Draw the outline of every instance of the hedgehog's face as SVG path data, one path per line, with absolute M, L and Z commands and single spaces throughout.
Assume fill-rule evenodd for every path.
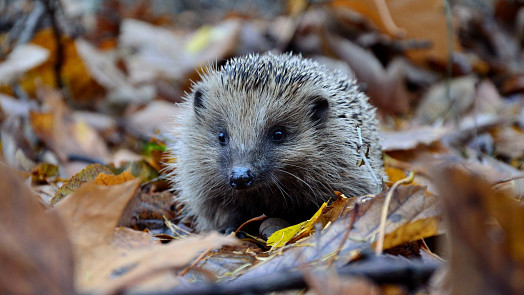
M 240 92 L 228 90 L 224 87 L 213 87 L 209 81 L 200 85 L 192 94 L 193 102 L 194 122 L 201 137 L 201 142 L 207 149 L 206 154 L 217 161 L 204 169 L 215 169 L 214 175 L 220 175 L 217 186 L 239 193 L 252 191 L 269 190 L 275 193 L 283 190 L 283 183 L 302 181 L 301 171 L 311 167 L 304 167 L 305 158 L 318 153 L 318 146 L 316 142 L 328 117 L 329 111 L 329 102 L 320 91 L 311 96 L 311 90 L 302 92 L 300 90 L 286 94 L 281 92 L 279 97 L 273 97 L 274 93 L 269 92 L 263 88 Z

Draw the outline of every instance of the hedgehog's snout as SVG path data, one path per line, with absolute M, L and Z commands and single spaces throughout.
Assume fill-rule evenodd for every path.
M 250 169 L 246 167 L 234 167 L 231 173 L 229 178 L 231 187 L 235 188 L 236 189 L 244 189 L 249 187 L 253 185 L 254 183 L 255 176 L 251 170 L 252 169 Z

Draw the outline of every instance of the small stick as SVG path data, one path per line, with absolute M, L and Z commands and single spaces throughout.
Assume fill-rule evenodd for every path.
M 261 215 L 250 219 L 245 222 L 239 227 L 237 229 L 234 233 L 235 237 L 241 229 L 246 225 L 252 222 L 259 221 L 265 219 L 267 216 L 264 214 Z
M 384 204 L 382 208 L 381 217 L 378 234 L 380 234 L 376 245 L 375 252 L 377 256 L 381 255 L 383 251 L 383 247 L 385 234 L 385 229 L 388 210 L 391 198 L 394 192 L 399 185 L 412 183 L 415 175 L 411 170 L 409 176 L 394 183 L 390 190 L 388 192 L 386 196 Z
M 183 276 L 190 270 L 196 266 L 199 262 L 203 260 L 206 255 L 213 249 L 211 248 L 209 248 L 200 255 L 199 256 L 191 265 L 187 267 L 179 273 L 179 276 Z
M 508 182 L 524 178 L 524 175 L 519 175 L 505 179 L 499 180 L 491 184 L 493 186 L 494 186 Z

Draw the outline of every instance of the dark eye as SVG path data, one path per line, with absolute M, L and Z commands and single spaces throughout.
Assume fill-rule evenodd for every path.
M 284 141 L 286 133 L 283 127 L 276 127 L 271 131 L 270 136 L 270 140 L 274 143 L 280 143 Z
M 227 140 L 227 133 L 223 131 L 219 133 L 218 138 L 221 145 L 225 145 Z

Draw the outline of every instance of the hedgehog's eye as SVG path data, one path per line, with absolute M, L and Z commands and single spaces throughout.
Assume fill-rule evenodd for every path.
M 276 126 L 278 127 L 273 128 L 270 134 L 270 140 L 274 143 L 279 143 L 283 142 L 286 136 L 286 133 L 284 128 L 280 126 Z
M 223 131 L 219 132 L 218 138 L 221 145 L 225 145 L 227 141 L 227 133 Z

